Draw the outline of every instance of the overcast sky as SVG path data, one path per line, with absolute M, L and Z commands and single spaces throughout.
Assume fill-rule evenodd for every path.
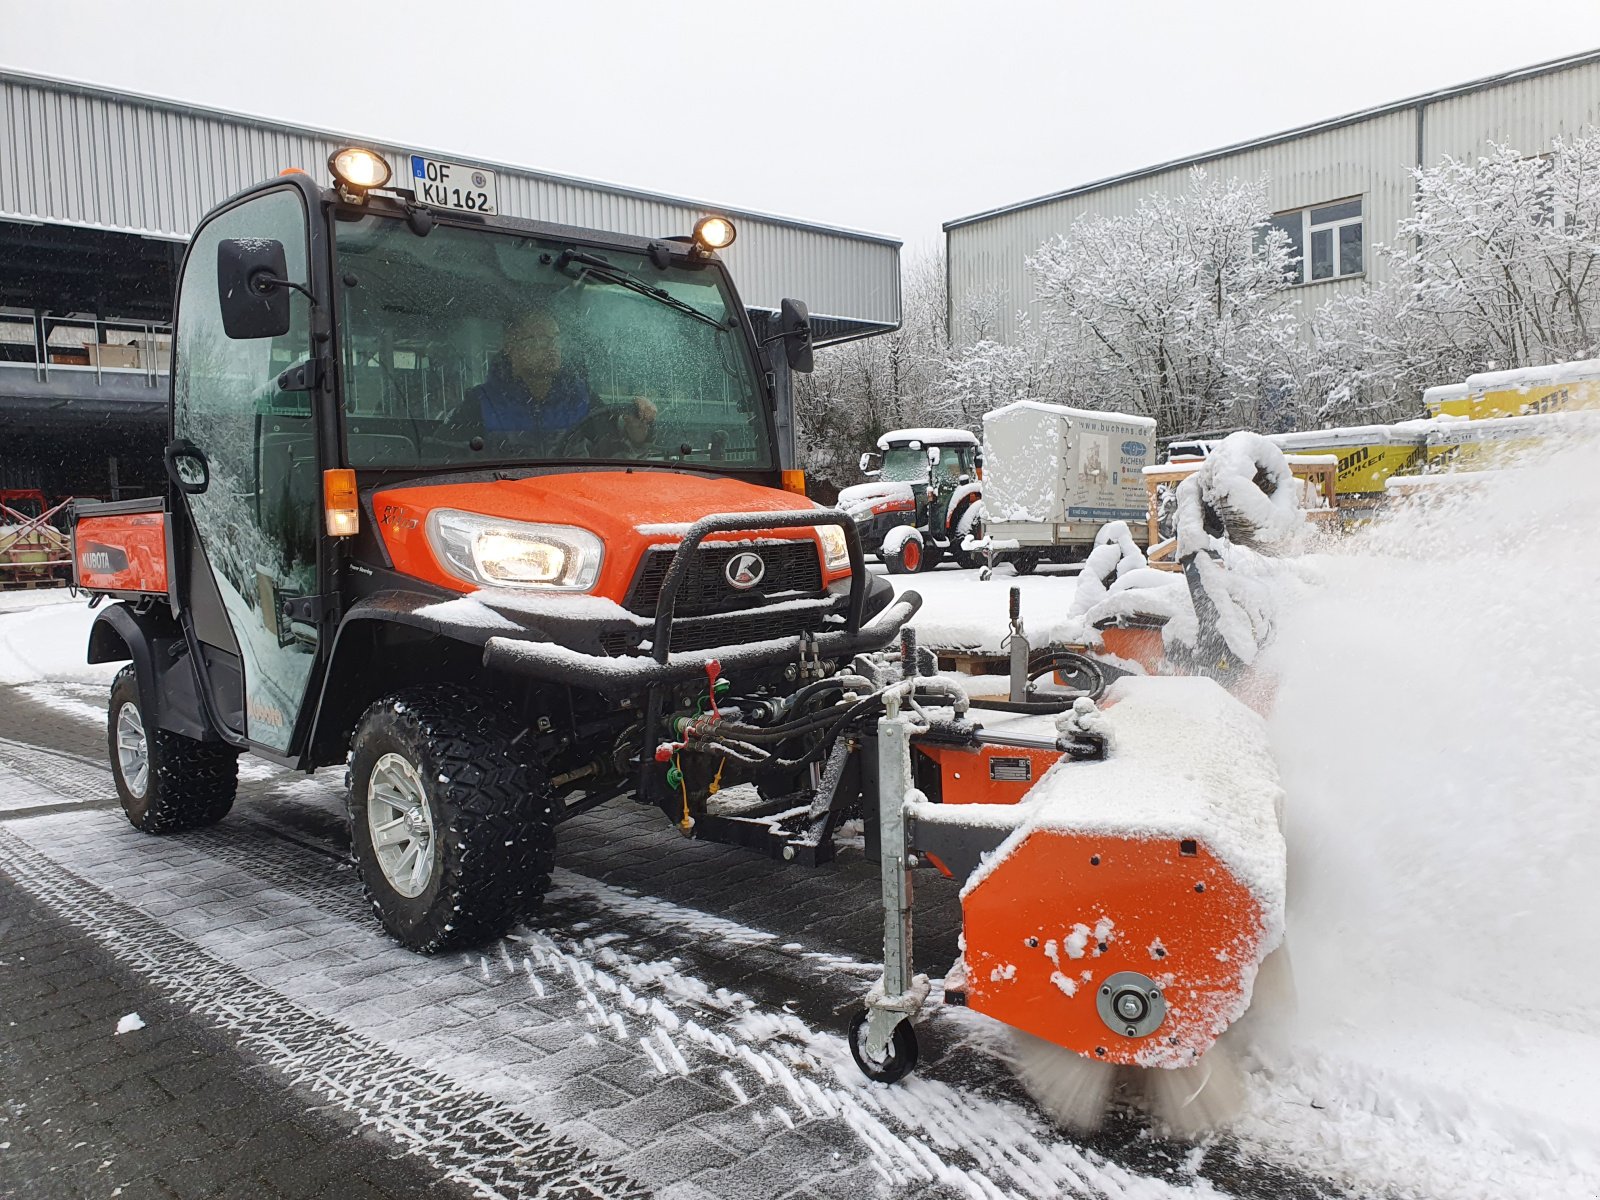
M 504 162 L 892 235 L 917 248 L 935 244 L 943 220 L 1458 82 L 1600 46 L 1600 0 L 1329 0 L 1251 4 L 1211 0 L 1073 3 L 722 3 L 454 0 L 341 3 L 337 0 L 155 0 L 110 4 L 0 0 L 0 65 Z

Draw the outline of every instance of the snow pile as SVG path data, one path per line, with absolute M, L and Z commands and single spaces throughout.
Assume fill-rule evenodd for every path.
M 1572 445 L 1518 472 L 1484 476 L 1476 486 L 1400 510 L 1323 560 L 1324 584 L 1280 617 L 1279 638 L 1263 660 L 1280 681 L 1271 730 L 1286 789 L 1291 888 L 1288 928 L 1300 1017 L 1275 1029 L 1288 1045 L 1271 1053 L 1249 1132 L 1313 1166 L 1357 1175 L 1373 1190 L 1442 1196 L 1600 1196 L 1600 977 L 1594 882 L 1600 875 L 1600 774 L 1595 771 L 1595 735 L 1600 726 L 1600 562 L 1592 552 L 1600 503 L 1600 444 Z
M 30 590 L 0 593 L 0 685 L 29 683 L 38 681 L 108 683 L 123 663 L 89 664 L 85 661 L 89 630 L 96 615 L 82 597 L 74 598 L 65 588 Z
M 119 1019 L 115 1031 L 115 1035 L 121 1035 L 145 1028 L 145 1023 L 137 1012 L 130 1012 Z

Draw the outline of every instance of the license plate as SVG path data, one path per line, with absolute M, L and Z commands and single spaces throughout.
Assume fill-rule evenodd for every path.
M 495 173 L 486 169 L 413 155 L 410 160 L 416 201 L 433 207 L 492 214 L 497 212 L 497 188 Z

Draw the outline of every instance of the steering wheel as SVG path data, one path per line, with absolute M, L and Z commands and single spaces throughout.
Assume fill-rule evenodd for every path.
M 586 417 L 562 433 L 553 447 L 554 457 L 561 458 L 593 457 L 593 449 L 589 435 L 584 426 L 590 418 Z

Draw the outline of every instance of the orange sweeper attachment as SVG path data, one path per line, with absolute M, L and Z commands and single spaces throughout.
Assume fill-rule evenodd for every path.
M 1224 1062 L 1216 1043 L 1248 1010 L 1260 964 L 1282 941 L 1286 852 L 1280 829 L 1281 792 L 1261 718 L 1208 676 L 1137 676 L 1071 652 L 1030 658 L 1022 638 L 1023 679 L 1014 671 L 1011 701 L 946 700 L 911 680 L 886 704 L 877 728 L 879 835 L 885 904 L 885 973 L 851 1027 L 851 1051 L 869 1077 L 896 1080 L 916 1064 L 913 1020 L 932 990 L 928 978 L 912 974 L 912 868 L 923 862 L 962 882 L 962 953 L 944 981 L 943 1003 L 964 1005 L 1018 1030 L 1035 1058 L 1021 1072 L 1038 1096 L 1065 1089 L 1073 1100 L 1052 1110 L 1065 1123 L 1092 1127 L 1110 1095 L 1114 1069 L 1170 1077 L 1143 1089 L 1168 1127 L 1192 1133 L 1218 1119 L 1214 1108 L 1203 1121 L 1187 1110 Z M 1026 678 L 1046 674 L 1083 686 L 1051 696 L 1026 688 Z M 1099 1072 L 1099 1080 L 1060 1087 L 1060 1080 Z

